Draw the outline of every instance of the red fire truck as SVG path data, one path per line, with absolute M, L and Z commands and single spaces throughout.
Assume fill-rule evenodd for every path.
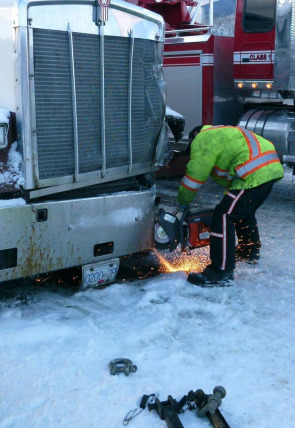
M 295 0 L 201 0 L 197 2 L 189 0 L 156 1 L 152 0 L 138 0 L 138 4 L 162 15 L 166 23 L 164 62 L 165 79 L 167 83 L 167 105 L 185 117 L 184 143 L 189 131 L 195 126 L 202 124 L 222 124 L 243 126 L 273 141 L 282 161 L 295 165 L 295 115 L 294 111 L 295 71 Z

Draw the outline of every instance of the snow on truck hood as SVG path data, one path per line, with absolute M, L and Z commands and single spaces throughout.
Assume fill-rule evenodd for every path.
M 4 123 L 8 124 L 9 122 L 10 112 L 8 110 L 0 108 L 0 123 Z

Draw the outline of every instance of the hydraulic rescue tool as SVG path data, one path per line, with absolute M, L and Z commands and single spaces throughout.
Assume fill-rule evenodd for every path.
M 210 227 L 212 219 L 213 210 L 189 210 L 184 212 L 182 216 L 172 214 L 160 209 L 156 215 L 155 226 L 155 247 L 158 249 L 170 249 L 170 251 L 174 251 L 179 243 L 183 249 L 187 248 L 191 249 L 209 245 L 210 231 Z

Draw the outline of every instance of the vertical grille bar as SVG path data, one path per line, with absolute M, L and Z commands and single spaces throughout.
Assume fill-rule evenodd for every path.
M 294 89 L 295 87 L 295 5 L 293 0 L 292 5 L 291 21 L 290 30 L 290 70 L 289 68 L 290 82 L 289 89 Z
M 102 168 L 101 173 L 103 178 L 105 176 L 106 166 L 106 149 L 105 126 L 105 89 L 104 91 L 105 86 L 104 65 L 104 26 L 100 24 L 100 43 L 101 65 L 101 134 L 102 156 Z
M 133 158 L 132 153 L 132 93 L 133 71 L 133 60 L 134 44 L 134 40 L 133 31 L 131 30 L 129 35 L 130 39 L 129 60 L 129 72 L 128 93 L 128 139 L 129 161 L 129 172 L 132 171 Z
M 73 38 L 71 29 L 69 23 L 68 25 L 69 47 L 70 57 L 71 79 L 72 93 L 73 115 L 73 123 L 74 143 L 74 147 L 75 169 L 75 173 L 74 175 L 76 183 L 78 181 L 79 169 L 79 155 L 78 148 L 79 150 L 78 130 L 77 109 L 76 94 L 75 71 L 74 57 L 73 46 Z

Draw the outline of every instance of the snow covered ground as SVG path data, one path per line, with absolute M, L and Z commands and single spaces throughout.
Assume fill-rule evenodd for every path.
M 220 409 L 231 427 L 269 428 L 274 426 L 293 427 L 295 418 L 294 394 L 295 384 L 295 226 L 295 186 L 291 184 L 291 173 L 287 168 L 285 179 L 275 185 L 272 195 L 258 212 L 258 217 L 263 244 L 260 264 L 254 267 L 242 264 L 237 265 L 234 287 L 211 289 L 199 288 L 186 282 L 186 274 L 182 272 L 167 273 L 134 281 L 123 280 L 101 290 L 90 289 L 80 293 L 70 284 L 59 285 L 51 280 L 41 283 L 27 280 L 3 285 L 0 294 L 0 428 L 63 427 L 94 427 L 119 428 L 129 410 L 138 408 L 143 394 L 157 394 L 162 402 L 169 394 L 178 400 L 190 390 L 202 389 L 210 394 L 216 385 L 223 385 L 227 392 Z M 154 411 L 150 412 L 146 409 L 129 423 L 130 428 L 154 428 L 167 426 Z M 199 196 L 198 203 L 199 208 L 210 208 L 221 198 L 221 190 L 212 183 L 207 183 Z M 178 181 L 160 180 L 159 185 L 163 205 L 174 210 Z M 138 367 L 137 373 L 110 375 L 108 364 L 110 360 L 123 357 L 128 358 Z M 179 416 L 185 428 L 210 427 L 208 420 L 196 418 L 196 411 L 188 411 Z M 208 249 L 199 249 L 200 259 L 207 259 Z

